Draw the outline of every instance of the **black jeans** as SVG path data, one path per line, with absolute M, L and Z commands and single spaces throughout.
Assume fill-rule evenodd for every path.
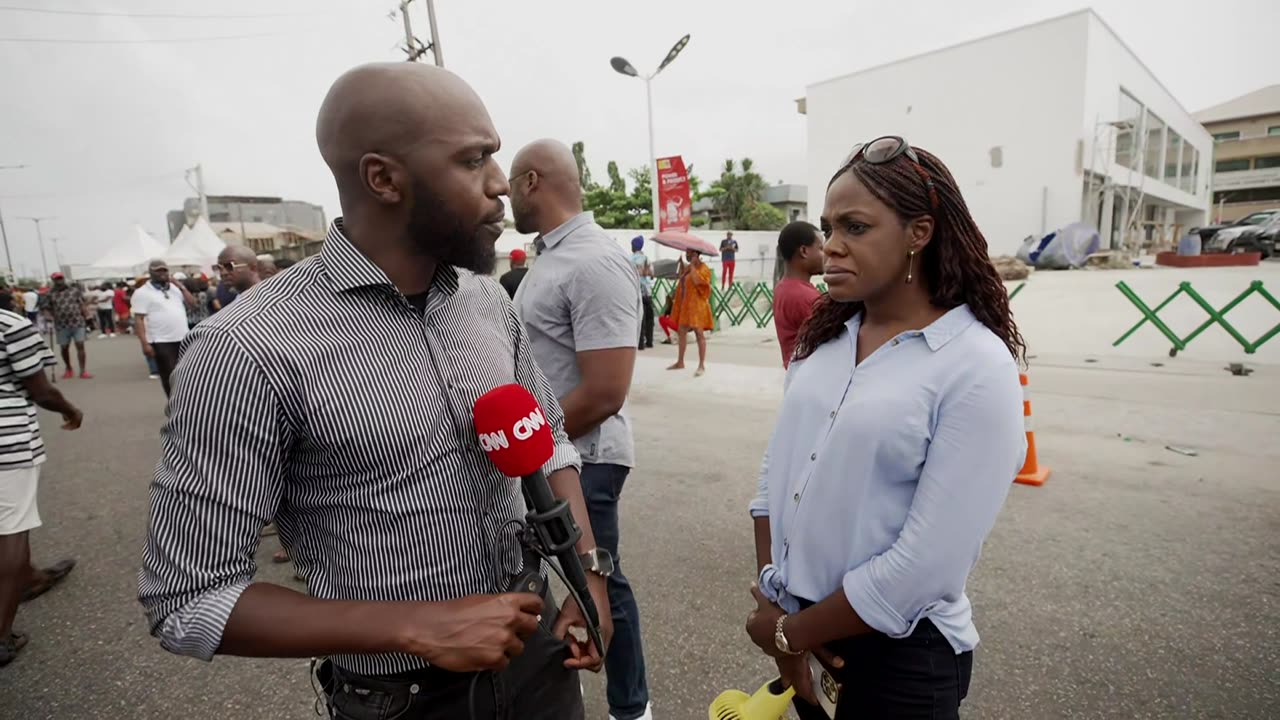
M 958 720 L 960 703 L 967 696 L 972 670 L 973 652 L 956 654 L 947 640 L 928 619 L 920 620 L 911 636 L 895 640 L 879 633 L 843 639 L 826 645 L 829 650 L 844 660 L 845 666 L 832 675 L 842 687 L 835 720 L 848 720 L 868 718 L 902 720 Z M 794 703 L 799 720 L 826 720 L 824 711 L 797 699 Z
M 97 314 L 100 333 L 114 333 L 113 312 L 109 309 L 98 309 Z
M 654 331 L 654 309 L 652 297 L 648 295 L 644 295 L 641 302 L 642 306 L 642 321 L 638 347 L 641 349 L 653 347 Z
M 172 373 L 178 362 L 181 342 L 157 342 L 151 343 L 154 350 L 154 357 L 164 393 L 168 397 L 171 391 L 170 378 Z
M 597 546 L 610 552 L 615 560 L 615 569 L 607 581 L 607 591 L 614 627 L 614 634 L 606 654 L 607 696 L 610 713 L 618 720 L 632 720 L 643 714 L 649 702 L 639 611 L 630 583 L 623 573 L 621 559 L 618 503 L 630 469 L 624 466 L 609 464 L 584 463 L 581 472 L 581 482 L 591 524 Z
M 585 715 L 577 671 L 565 669 L 562 662 L 569 656 L 566 646 L 549 634 L 558 612 L 548 598 L 539 629 L 526 642 L 524 652 L 500 673 L 455 673 L 431 667 L 387 677 L 360 676 L 337 667 L 328 661 L 321 665 L 317 676 L 326 697 L 330 716 L 333 720 L 470 720 L 470 698 L 474 686 L 475 720 L 583 720 Z

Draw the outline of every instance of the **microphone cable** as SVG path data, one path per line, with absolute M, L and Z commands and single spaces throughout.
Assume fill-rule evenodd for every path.
M 515 537 L 522 547 L 531 550 L 556 573 L 570 596 L 582 611 L 585 620 L 588 616 L 585 600 L 572 586 L 556 561 L 534 543 L 526 543 L 520 540 L 529 527 L 527 522 L 519 518 L 514 518 L 507 521 L 499 528 L 498 536 L 503 537 L 508 526 L 517 526 L 522 532 Z M 470 720 L 479 720 L 476 709 L 476 690 L 481 676 L 487 674 L 497 674 L 490 671 L 480 671 L 475 674 L 469 683 L 468 698 L 468 712 Z M 603 657 L 605 649 L 597 628 L 588 627 L 588 633 Z M 491 560 L 497 560 L 496 547 L 491 550 Z M 496 684 L 494 690 L 496 704 Z M 498 567 L 497 561 L 493 567 Z

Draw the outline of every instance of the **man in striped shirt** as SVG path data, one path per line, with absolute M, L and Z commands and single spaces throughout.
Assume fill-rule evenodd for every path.
M 42 525 L 36 503 L 40 467 L 46 458 L 35 405 L 63 415 L 64 429 L 73 430 L 80 426 L 82 415 L 49 381 L 42 370 L 53 363 L 42 338 L 28 319 L 7 309 L 0 309 L 0 459 L 0 666 L 8 665 L 27 642 L 26 635 L 12 631 L 18 605 L 31 579 L 29 531 Z
M 556 438 L 555 453 L 544 469 L 554 494 L 566 499 L 583 534 L 578 552 L 596 550 L 578 479 L 579 456 L 565 434 L 563 413 L 532 355 L 504 289 L 482 274 L 492 269 L 509 185 L 492 157 L 500 143 L 482 102 L 462 80 L 442 69 L 409 63 L 360 66 L 332 86 L 317 119 L 317 144 L 337 183 L 344 216 L 331 225 L 324 249 L 200 324 L 188 337 L 177 371 L 155 480 L 139 593 L 154 633 L 170 651 L 210 660 L 214 654 L 281 657 L 331 656 L 319 673 L 333 717 L 582 719 L 577 669 L 599 669 L 601 657 L 569 631 L 585 625 L 580 609 L 568 601 L 560 611 L 538 595 L 504 592 L 523 565 L 512 522 L 525 515 L 519 480 L 502 477 L 479 446 L 471 416 L 474 400 L 496 386 L 518 382 L 537 396 Z M 310 594 L 253 580 L 260 529 L 273 517 Z M 606 638 L 612 633 L 604 577 L 589 577 Z

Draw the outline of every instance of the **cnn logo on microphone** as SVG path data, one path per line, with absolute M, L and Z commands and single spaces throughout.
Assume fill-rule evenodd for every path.
M 540 408 L 535 408 L 528 416 L 516 420 L 511 427 L 511 435 L 518 441 L 526 441 L 547 424 Z M 481 432 L 478 436 L 481 447 L 486 453 L 509 448 L 510 442 L 504 429 L 493 432 Z

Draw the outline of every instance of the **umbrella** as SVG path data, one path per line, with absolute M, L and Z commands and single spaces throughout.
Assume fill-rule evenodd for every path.
M 693 250 L 705 255 L 714 256 L 718 254 L 718 248 L 710 242 L 690 233 L 674 230 L 670 230 L 656 233 L 652 239 L 659 244 L 681 251 Z

